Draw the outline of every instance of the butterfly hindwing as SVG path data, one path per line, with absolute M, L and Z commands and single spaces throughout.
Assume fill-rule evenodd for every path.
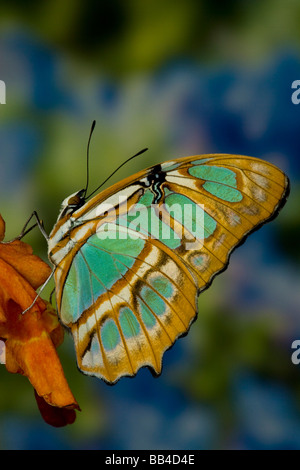
M 206 155 L 180 159 L 150 168 L 99 194 L 74 212 L 60 217 L 50 236 L 49 245 L 49 256 L 56 266 L 55 274 L 58 311 L 63 324 L 70 329 L 74 337 L 78 366 L 83 372 L 100 377 L 111 383 L 126 375 L 135 375 L 139 368 L 147 366 L 160 374 L 163 354 L 181 334 L 186 333 L 197 312 L 197 294 L 208 286 L 215 275 L 227 266 L 230 253 L 249 233 L 274 216 L 284 202 L 288 191 L 288 180 L 280 170 L 271 164 L 255 158 L 229 155 Z
M 115 382 L 121 375 L 134 375 L 141 366 L 151 366 L 156 373 L 160 373 L 163 352 L 182 334 L 187 330 L 195 314 L 196 296 L 197 291 L 194 280 L 185 265 L 179 260 L 174 260 L 171 254 L 160 248 L 160 243 L 140 235 L 135 239 L 121 237 L 127 230 L 111 223 L 107 235 L 116 235 L 116 239 L 112 238 L 101 239 L 94 233 L 76 254 L 72 263 L 65 283 L 60 312 L 62 322 L 71 329 L 74 338 L 80 369 L 87 373 L 101 377 L 110 382 Z M 80 280 L 84 275 L 84 283 Z

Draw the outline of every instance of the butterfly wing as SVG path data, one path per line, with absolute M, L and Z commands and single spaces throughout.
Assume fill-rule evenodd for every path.
M 166 198 L 166 202 L 177 201 L 181 204 L 197 204 L 203 208 L 205 229 L 203 243 L 200 250 L 195 249 L 187 250 L 181 254 L 198 281 L 198 286 L 201 290 L 206 288 L 215 275 L 227 266 L 230 254 L 235 247 L 242 243 L 247 235 L 275 216 L 285 202 L 289 189 L 289 182 L 285 174 L 275 166 L 262 160 L 249 157 L 228 155 L 209 156 L 203 158 L 195 157 L 189 161 L 183 158 L 177 168 L 171 167 L 166 162 L 162 168 L 168 172 L 166 178 L 170 192 Z
M 150 168 L 101 193 L 68 217 L 60 219 L 50 235 L 49 247 L 50 257 L 57 267 L 55 274 L 58 310 L 62 323 L 70 329 L 74 337 L 78 366 L 83 372 L 100 377 L 113 384 L 122 376 L 135 374 L 140 367 L 147 366 L 160 374 L 163 354 L 181 334 L 186 333 L 197 312 L 197 294 L 208 286 L 215 275 L 227 266 L 230 253 L 253 230 L 274 216 L 284 202 L 288 189 L 288 179 L 278 168 L 264 161 L 248 157 L 225 155 L 207 155 L 180 159 Z
M 64 285 L 60 314 L 62 322 L 71 329 L 75 342 L 79 368 L 87 373 L 101 377 L 110 382 L 115 382 L 121 375 L 134 375 L 141 366 L 151 366 L 156 373 L 160 373 L 162 354 L 178 336 L 187 330 L 191 321 L 195 314 L 196 296 L 197 291 L 194 280 L 183 262 L 173 257 L 171 250 L 162 249 L 161 244 L 155 240 L 148 241 L 142 234 L 135 239 L 130 239 L 130 233 L 123 227 L 117 227 L 117 239 L 100 239 L 97 233 L 90 237 L 77 253 L 74 258 Z M 115 235 L 115 227 L 112 223 L 106 233 Z M 125 233 L 128 239 L 121 238 Z

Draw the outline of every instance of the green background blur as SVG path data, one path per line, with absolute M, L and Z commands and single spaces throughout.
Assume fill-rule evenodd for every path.
M 4 1 L 0 1 L 0 79 L 6 83 L 6 104 L 0 104 L 0 181 L 1 213 L 7 224 L 7 240 L 16 236 L 33 210 L 37 210 L 49 233 L 55 222 L 61 202 L 65 196 L 85 186 L 86 146 L 92 120 L 98 121 L 91 144 L 91 190 L 98 185 L 127 158 L 147 146 L 149 151 L 123 168 L 110 180 L 110 184 L 150 165 L 178 157 L 204 153 L 239 153 L 263 158 L 279 166 L 290 176 L 292 191 L 287 204 L 276 220 L 252 235 L 233 255 L 229 267 L 199 299 L 199 315 L 188 335 L 165 354 L 163 374 L 155 380 L 148 370 L 141 370 L 135 379 L 123 378 L 114 388 L 79 373 L 76 367 L 74 349 L 69 335 L 59 351 L 67 378 L 82 409 L 74 425 L 56 430 L 44 424 L 38 412 L 31 387 L 27 380 L 7 373 L 4 366 L 0 366 L 0 449 L 300 449 L 300 369 L 291 360 L 293 340 L 300 339 L 299 248 L 299 195 L 300 167 L 299 158 L 300 108 L 291 101 L 293 81 L 300 79 L 300 3 L 295 0 L 230 0 L 225 2 L 190 0 L 126 0 Z M 39 231 L 35 229 L 25 239 L 43 259 L 47 260 L 47 246 Z

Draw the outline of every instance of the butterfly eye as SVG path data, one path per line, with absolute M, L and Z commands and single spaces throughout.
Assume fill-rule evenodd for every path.
M 74 207 L 81 206 L 84 202 L 85 190 L 81 190 L 71 195 L 67 201 L 67 203 L 66 205 L 70 207 Z
M 61 211 L 59 215 L 58 220 L 68 215 L 72 215 L 75 211 L 84 205 L 85 201 L 85 190 L 81 190 L 71 195 L 63 201 L 61 207 Z
M 75 206 L 75 207 L 79 205 L 81 201 L 81 199 L 79 195 L 75 195 L 75 196 L 70 197 L 68 201 L 68 206 Z

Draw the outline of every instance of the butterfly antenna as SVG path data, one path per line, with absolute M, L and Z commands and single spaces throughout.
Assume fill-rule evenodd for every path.
M 84 190 L 85 191 L 84 194 L 88 193 L 87 192 L 88 187 L 89 183 L 89 151 L 91 139 L 94 129 L 95 129 L 96 121 L 94 120 L 92 124 L 88 141 L 87 148 L 87 164 L 86 175 L 87 173 L 86 180 L 86 186 Z
M 144 152 L 148 150 L 148 148 L 145 148 L 143 149 L 134 155 L 129 158 L 125 161 L 115 170 L 114 170 L 112 174 L 102 182 L 100 186 L 99 186 L 88 196 L 85 198 L 87 199 L 89 198 L 103 186 L 114 174 L 126 164 L 133 159 L 144 153 Z

